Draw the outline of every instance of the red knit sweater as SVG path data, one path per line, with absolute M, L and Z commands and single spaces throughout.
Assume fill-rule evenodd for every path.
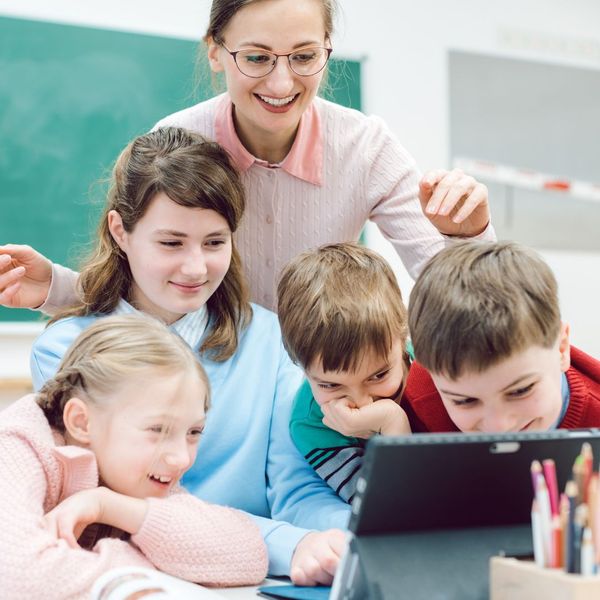
M 591 427 L 600 427 L 600 362 L 576 348 L 571 347 L 571 365 L 567 372 L 567 379 L 570 391 L 570 400 L 568 409 L 558 428 L 573 429 Z M 452 432 L 459 431 L 448 415 L 438 392 L 429 374 L 419 363 L 415 362 L 411 367 L 405 392 L 401 404 L 407 413 L 413 433 L 428 432 Z

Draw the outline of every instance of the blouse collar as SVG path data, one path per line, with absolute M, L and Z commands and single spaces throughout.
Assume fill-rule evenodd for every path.
M 315 185 L 322 186 L 323 176 L 323 142 L 321 118 L 313 101 L 302 115 L 294 142 L 290 151 L 281 163 L 273 164 L 255 157 L 242 145 L 235 129 L 233 118 L 233 104 L 228 94 L 224 94 L 218 99 L 215 115 L 215 137 L 217 142 L 229 151 L 239 171 L 245 172 L 254 164 L 269 168 L 280 168 L 295 177 Z

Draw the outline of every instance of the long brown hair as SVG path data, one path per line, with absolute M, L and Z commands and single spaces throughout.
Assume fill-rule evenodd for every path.
M 126 231 L 131 232 L 146 212 L 157 193 L 163 192 L 174 202 L 182 206 L 214 210 L 226 220 L 232 232 L 237 231 L 245 206 L 244 187 L 225 150 L 219 145 L 182 128 L 161 128 L 133 140 L 122 152 L 115 164 L 105 209 L 99 224 L 96 246 L 82 268 L 79 280 L 81 303 L 56 316 L 54 320 L 68 316 L 81 316 L 98 313 L 112 313 L 122 298 L 130 300 L 133 279 L 127 258 L 112 237 L 108 225 L 108 214 L 112 209 L 119 213 Z M 211 330 L 200 348 L 201 352 L 209 352 L 212 359 L 222 361 L 230 357 L 237 348 L 240 331 L 250 322 L 252 314 L 246 282 L 242 270 L 239 254 L 232 241 L 231 264 L 223 281 L 206 303 Z

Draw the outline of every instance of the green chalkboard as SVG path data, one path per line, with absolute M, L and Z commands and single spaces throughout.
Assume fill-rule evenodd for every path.
M 130 139 L 150 129 L 155 122 L 166 115 L 213 96 L 216 92 L 205 67 L 197 64 L 198 44 L 192 41 L 35 21 L 0 17 L 0 243 L 28 243 L 55 261 L 74 267 L 89 240 L 102 206 L 105 186 L 96 184 L 108 175 L 112 162 Z M 361 109 L 360 62 L 332 59 L 324 95 L 343 105 Z M 0 308 L 0 320 L 37 320 L 36 312 Z

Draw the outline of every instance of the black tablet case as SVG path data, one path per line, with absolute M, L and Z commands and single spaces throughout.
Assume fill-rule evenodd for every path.
M 600 430 L 560 431 L 498 435 L 452 434 L 422 434 L 403 437 L 375 437 L 368 442 L 349 527 L 353 534 L 349 551 L 334 587 L 333 600 L 389 600 L 410 599 L 476 600 L 488 598 L 488 561 L 492 555 L 525 556 L 532 553 L 530 514 L 533 494 L 530 472 L 531 460 L 555 459 L 560 492 L 570 476 L 572 465 L 585 440 L 592 445 L 595 457 L 600 456 Z

